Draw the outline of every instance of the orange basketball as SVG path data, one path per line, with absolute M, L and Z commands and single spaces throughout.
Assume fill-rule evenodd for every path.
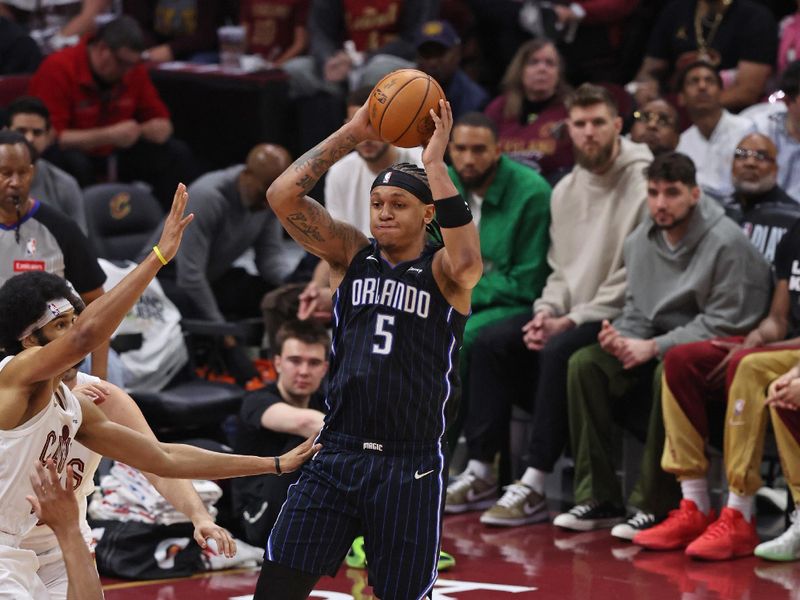
M 406 148 L 418 146 L 429 139 L 436 129 L 428 111 L 433 108 L 439 115 L 439 100 L 445 98 L 442 88 L 435 79 L 419 70 L 411 69 L 401 69 L 387 75 L 372 89 L 368 106 L 370 122 L 383 140 L 397 146 Z

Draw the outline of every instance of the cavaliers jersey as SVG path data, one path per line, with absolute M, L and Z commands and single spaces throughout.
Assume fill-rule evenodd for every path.
M 94 476 L 102 458 L 101 455 L 89 449 L 80 443 L 73 441 L 69 448 L 66 464 L 72 467 L 74 476 L 73 489 L 78 500 L 80 529 L 85 541 L 91 546 L 92 540 L 92 532 L 86 520 L 87 504 L 88 497 L 95 491 Z M 38 554 L 58 547 L 58 542 L 51 528 L 43 524 L 37 524 L 24 538 L 20 546 L 22 548 L 32 550 Z M 78 371 L 76 385 L 94 384 L 101 383 L 100 378 Z
M 52 458 L 60 475 L 64 473 L 71 447 L 74 442 L 74 437 L 81 423 L 82 415 L 78 401 L 64 384 L 60 384 L 47 406 L 27 422 L 11 430 L 0 430 L 0 520 L 0 544 L 17 546 L 22 537 L 34 527 L 37 521 L 25 496 L 34 495 L 29 478 L 35 467 L 35 463 L 44 461 Z M 0 369 L 4 368 L 13 357 L 6 357 L 0 364 Z
M 467 317 L 456 311 L 443 296 L 433 276 L 432 263 L 436 248 L 429 245 L 418 258 L 393 266 L 381 257 L 377 242 L 371 239 L 370 244 L 355 256 L 333 298 L 333 333 L 326 424 L 325 429 L 369 440 L 434 442 L 444 434 L 446 405 L 457 385 L 457 358 Z

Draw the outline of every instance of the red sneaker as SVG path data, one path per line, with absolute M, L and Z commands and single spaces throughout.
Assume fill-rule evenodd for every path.
M 632 541 L 636 544 L 652 550 L 673 550 L 685 547 L 702 534 L 715 518 L 715 514 L 712 509 L 708 516 L 701 512 L 693 501 L 682 499 L 678 509 L 670 511 L 669 515 L 663 522 L 648 529 L 641 531 L 635 535 Z
M 706 531 L 686 548 L 686 554 L 692 558 L 706 560 L 725 560 L 733 558 L 752 555 L 755 548 L 759 543 L 754 521 L 747 522 L 740 511 L 725 506 L 722 511 L 719 519 L 709 526 Z

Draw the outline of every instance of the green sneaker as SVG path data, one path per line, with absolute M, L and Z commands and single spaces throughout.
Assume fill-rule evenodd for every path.
M 440 550 L 439 558 L 437 567 L 439 571 L 445 571 L 450 569 L 454 567 L 456 563 L 455 558 L 450 554 L 442 550 Z
M 367 565 L 366 556 L 364 550 L 364 540 L 363 536 L 359 536 L 354 541 L 345 559 L 346 565 L 351 568 L 364 569 Z M 453 568 L 456 563 L 455 558 L 450 554 L 441 550 L 437 567 L 439 571 L 443 571 Z
M 345 562 L 348 567 L 361 569 L 366 568 L 367 563 L 366 560 L 366 556 L 364 550 L 364 540 L 363 536 L 359 536 L 354 540 L 348 553 L 345 559 Z

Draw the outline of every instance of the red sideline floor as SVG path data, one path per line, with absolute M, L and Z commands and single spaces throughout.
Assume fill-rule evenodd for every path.
M 587 533 L 567 533 L 545 524 L 509 529 L 490 529 L 478 523 L 479 513 L 446 517 L 444 532 L 444 548 L 457 558 L 456 568 L 441 575 L 434 593 L 435 600 L 553 600 L 560 599 L 623 600 L 691 600 L 710 599 L 733 600 L 767 600 L 800 599 L 800 563 L 778 564 L 750 558 L 720 563 L 703 563 L 692 561 L 679 552 L 660 553 L 644 552 L 629 544 L 613 540 L 607 530 Z M 246 569 L 220 572 L 186 579 L 152 582 L 139 582 L 104 580 L 107 600 L 250 600 L 258 575 L 257 570 Z M 311 597 L 320 600 L 374 600 L 364 572 L 343 567 L 335 578 L 322 579 Z

